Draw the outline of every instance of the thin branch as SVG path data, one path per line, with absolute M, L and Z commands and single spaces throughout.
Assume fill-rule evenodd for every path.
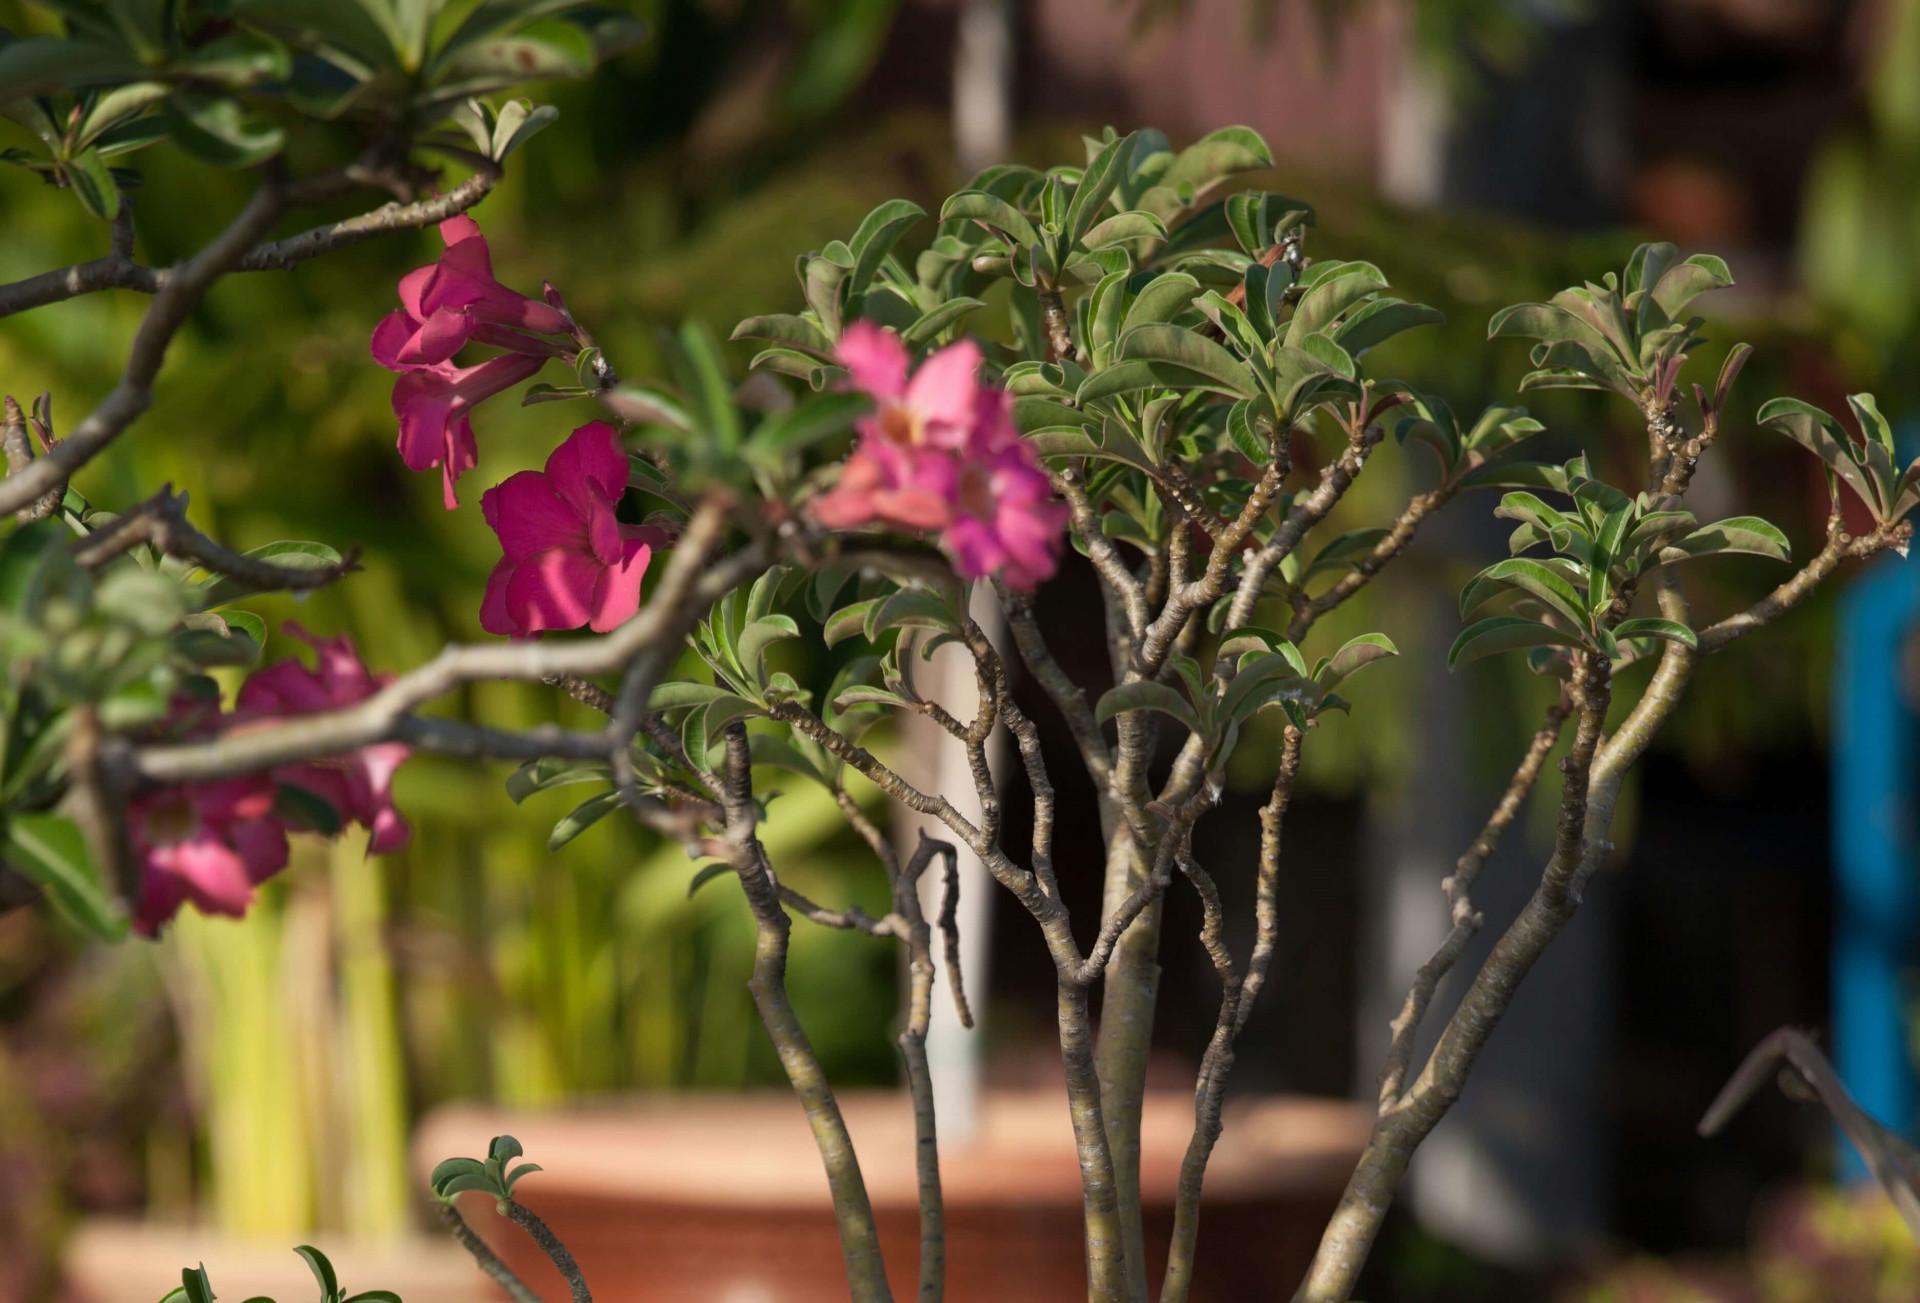
M 1294 616 L 1287 631 L 1288 640 L 1300 643 L 1317 620 L 1337 607 L 1367 584 L 1408 545 L 1422 521 L 1450 499 L 1456 490 L 1451 486 L 1443 485 L 1427 493 L 1415 496 L 1397 518 L 1387 534 L 1347 573 L 1323 593 L 1311 598 L 1300 592 L 1293 595 Z
M 1261 811 L 1262 838 L 1256 881 L 1256 935 L 1239 1003 L 1237 1031 L 1243 1028 L 1262 988 L 1277 944 L 1279 916 L 1278 903 L 1278 880 L 1283 824 L 1298 773 L 1304 734 L 1299 727 L 1290 724 L 1284 732 L 1282 750 L 1270 801 Z
M 1829 518 L 1827 540 L 1823 548 L 1801 570 L 1747 610 L 1721 620 L 1698 634 L 1701 654 L 1717 652 L 1736 639 L 1766 625 L 1800 604 L 1846 559 L 1866 557 L 1891 547 L 1905 545 L 1912 536 L 1912 524 L 1908 521 L 1880 525 L 1867 534 L 1856 538 L 1845 533 L 1836 501 Z
M 394 202 L 355 217 L 321 225 L 282 240 L 259 243 L 250 248 L 227 270 L 248 272 L 289 269 L 303 261 L 389 233 L 436 224 L 476 206 L 498 182 L 502 173 L 490 164 L 444 194 L 409 203 Z M 185 269 L 152 268 L 132 261 L 134 230 L 130 205 L 123 204 L 114 222 L 112 248 L 107 257 L 47 272 L 0 287 L 0 318 L 98 291 L 116 288 L 154 295 L 169 286 Z
M 256 590 L 313 591 L 358 570 L 357 549 L 350 549 L 340 562 L 314 566 L 286 566 L 235 552 L 194 528 L 186 519 L 187 493 L 174 494 L 170 483 L 102 529 L 74 542 L 70 550 L 77 564 L 92 570 L 144 543 L 173 558 L 190 561 L 204 569 Z
M 972 1029 L 976 1023 L 966 996 L 963 977 L 958 912 L 961 887 L 957 854 L 952 846 L 942 843 L 922 842 L 940 847 L 944 857 L 944 888 L 942 909 L 938 922 L 942 939 L 944 963 L 957 1018 L 963 1028 Z
M 770 864 L 756 833 L 757 811 L 752 788 L 750 751 L 744 725 L 736 720 L 725 732 L 726 769 L 722 795 L 726 811 L 725 843 L 755 919 L 757 939 L 750 988 L 759 1013 L 807 1117 L 827 1173 L 853 1303 L 891 1303 L 873 1211 L 845 1122 L 819 1060 L 789 1001 L 785 982 L 790 926 Z
M 1791 1027 L 1776 1030 L 1754 1048 L 1722 1089 L 1698 1125 L 1700 1136 L 1713 1137 L 1784 1063 L 1813 1094 L 1845 1132 L 1916 1238 L 1920 1240 L 1920 1158 L 1905 1139 L 1862 1110 L 1849 1094 L 1825 1055 L 1807 1034 Z M 1783 1088 L 1791 1084 L 1783 1069 L 1780 1074 Z
M 468 1225 L 452 1202 L 445 1201 L 438 1203 L 438 1214 L 456 1242 L 473 1256 L 480 1269 L 498 1285 L 514 1303 L 542 1303 L 540 1296 L 503 1262 Z
M 17 511 L 64 482 L 115 439 L 150 405 L 153 385 L 173 338 L 215 280 L 233 268 L 286 209 L 288 191 L 286 185 L 268 180 L 220 235 L 175 271 L 157 292 L 135 335 L 122 377 L 105 399 L 50 453 L 0 482 L 0 512 Z
M 568 1285 L 571 1303 L 592 1303 L 591 1292 L 570 1251 L 538 1216 L 517 1202 L 510 1201 L 505 1205 L 506 1215 L 527 1233 L 548 1257 Z
M 1082 688 L 1070 678 L 1054 658 L 1037 624 L 1031 596 L 1014 593 L 1000 585 L 1000 595 L 1015 645 L 1023 663 L 1062 714 L 1081 754 L 1081 758 L 1098 790 L 1104 791 L 1111 773 L 1112 755 Z
M 1149 610 L 1143 587 L 1130 570 L 1111 541 L 1100 528 L 1100 523 L 1077 472 L 1068 468 L 1050 475 L 1053 485 L 1069 505 L 1074 535 L 1108 588 L 1121 602 L 1128 626 L 1136 639 L 1143 634 L 1150 620 Z
M 1195 1093 L 1195 1124 L 1183 1162 L 1176 1193 L 1174 1224 L 1159 1303 L 1187 1303 L 1192 1284 L 1204 1175 L 1213 1149 L 1223 1129 L 1222 1116 L 1225 1082 L 1233 1064 L 1232 1042 L 1242 1023 L 1243 981 L 1225 944 L 1223 911 L 1218 891 L 1210 875 L 1184 851 L 1178 858 L 1181 869 L 1194 886 L 1203 904 L 1202 941 L 1223 987 L 1216 1025 L 1202 1062 Z
M 707 503 L 696 513 L 646 606 L 631 620 L 606 635 L 573 640 L 454 645 L 355 705 L 226 733 L 210 741 L 128 750 L 122 757 L 128 780 L 174 783 L 238 776 L 317 756 L 344 754 L 375 742 L 431 734 L 447 721 L 424 722 L 411 714 L 416 707 L 470 682 L 492 679 L 534 681 L 557 675 L 591 676 L 621 669 L 650 647 L 678 648 L 692 624 L 716 599 L 767 566 L 767 550 L 754 542 L 718 563 L 708 563 L 708 547 L 725 529 L 725 516 L 718 503 Z M 611 755 L 616 742 L 603 737 L 595 747 L 557 730 L 550 735 L 569 749 L 554 754 Z
M 1485 920 L 1472 904 L 1471 890 L 1482 868 L 1521 809 L 1558 738 L 1573 705 L 1570 694 L 1563 690 L 1548 710 L 1489 819 L 1468 850 L 1459 857 L 1454 870 L 1440 885 L 1449 907 L 1450 931 L 1437 950 L 1418 970 L 1401 1010 L 1391 1023 L 1392 1037 L 1378 1092 L 1378 1109 L 1384 1112 L 1398 1103 L 1411 1062 L 1416 1034 L 1441 980 L 1453 967 Z

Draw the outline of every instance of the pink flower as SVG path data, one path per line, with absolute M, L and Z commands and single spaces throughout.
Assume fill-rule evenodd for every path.
M 391 400 L 399 425 L 398 449 L 412 471 L 442 468 L 444 504 L 449 511 L 458 505 L 454 482 L 478 460 L 469 414 L 472 406 L 536 374 L 548 358 L 573 356 L 573 323 L 562 309 L 512 291 L 494 279 L 487 245 L 474 220 L 462 215 L 442 223 L 440 230 L 447 247 L 437 263 L 410 271 L 398 284 L 402 307 L 383 319 L 372 334 L 371 353 L 379 364 L 399 374 Z M 458 367 L 452 359 L 470 340 L 505 348 L 508 352 L 471 367 Z
M 929 357 L 909 380 L 909 354 L 898 337 L 866 322 L 855 322 L 843 334 L 838 358 L 851 372 L 853 386 L 875 397 L 876 414 L 858 423 L 862 437 L 833 490 L 815 497 L 807 508 L 819 523 L 837 530 L 875 522 L 915 531 L 938 532 L 961 577 L 997 574 L 1012 587 L 1028 592 L 1054 573 L 1069 510 L 1051 501 L 1051 486 L 1031 447 L 1018 437 L 1007 393 L 978 383 L 979 351 L 969 340 L 956 343 Z
M 1028 593 L 1053 576 L 1070 512 L 1065 505 L 1051 501 L 1051 485 L 1030 446 L 1015 437 L 995 447 L 987 426 L 982 426 L 972 453 L 961 460 L 954 518 L 941 539 L 963 579 L 995 574 L 1011 588 Z
M 861 434 L 905 448 L 936 447 L 958 452 L 964 446 L 974 422 L 980 386 L 977 377 L 982 358 L 977 344 L 963 339 L 929 356 L 909 379 L 910 354 L 899 336 L 864 320 L 856 320 L 841 334 L 837 359 L 851 372 L 851 386 L 870 395 L 876 402 L 876 412 L 858 423 Z
M 608 632 L 633 616 L 639 608 L 641 582 L 654 548 L 667 542 L 663 530 L 619 522 L 614 511 L 627 485 L 630 465 L 611 424 L 598 420 L 577 428 L 549 457 L 542 472 L 522 471 L 482 495 L 484 518 L 500 538 L 504 555 L 490 576 L 480 615 L 482 626 L 490 632 L 524 638 L 546 630 L 571 629 L 587 624 L 596 632 Z
M 415 269 L 399 281 L 398 292 L 403 305 L 377 326 L 372 349 L 390 369 L 446 363 L 477 333 L 484 341 L 508 348 L 523 347 L 549 357 L 553 350 L 534 338 L 516 342 L 515 331 L 572 338 L 573 322 L 558 308 L 505 287 L 493 276 L 488 245 L 472 217 L 462 214 L 444 221 L 438 229 L 447 247 L 435 264 Z
M 132 921 L 135 931 L 150 938 L 188 902 L 204 913 L 241 917 L 253 901 L 255 887 L 277 873 L 288 861 L 288 846 L 284 827 L 274 815 L 275 791 L 270 778 L 254 777 L 160 789 L 129 799 L 127 825 L 132 849 L 142 868 L 141 898 Z
M 477 463 L 477 446 L 468 413 L 479 402 L 531 377 L 544 365 L 541 358 L 506 353 L 470 368 L 460 368 L 448 363 L 408 370 L 396 381 L 391 402 L 400 426 L 397 446 L 407 467 L 418 472 L 440 466 L 443 477 L 443 500 L 446 510 L 457 508 L 456 480 Z
M 375 676 L 365 667 L 348 635 L 326 640 L 313 635 L 297 623 L 288 620 L 283 630 L 311 645 L 316 653 L 316 667 L 310 670 L 297 658 L 287 658 L 252 674 L 238 693 L 236 716 L 247 721 L 315 713 L 352 705 L 369 697 L 392 680 L 390 675 Z M 405 845 L 412 829 L 393 805 L 391 787 L 394 773 L 411 752 L 403 742 L 373 743 L 348 754 L 273 770 L 274 780 L 302 788 L 326 800 L 345 820 L 361 824 L 370 831 L 368 853 L 386 853 Z

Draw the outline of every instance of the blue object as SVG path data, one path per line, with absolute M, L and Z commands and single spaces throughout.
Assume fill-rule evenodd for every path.
M 1916 929 L 1920 929 L 1920 854 L 1916 854 L 1916 796 L 1920 794 L 1920 725 L 1901 686 L 1904 645 L 1920 623 L 1920 557 L 1908 564 L 1890 556 L 1854 582 L 1842 598 L 1834 683 L 1833 794 L 1835 921 L 1832 998 L 1834 1061 L 1843 1083 L 1866 1113 L 1911 1139 L 1920 1105 L 1920 1087 L 1909 1046 L 1909 973 L 1914 964 Z M 1862 1180 L 1869 1174 L 1852 1145 L 1838 1138 L 1838 1168 L 1844 1180 Z

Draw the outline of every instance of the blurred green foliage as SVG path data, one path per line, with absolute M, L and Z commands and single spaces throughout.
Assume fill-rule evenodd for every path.
M 408 849 L 374 864 L 310 854 L 244 923 L 193 920 L 159 947 L 176 1006 L 209 1010 L 187 1028 L 203 1172 L 229 1226 L 285 1235 L 319 1221 L 343 1226 L 341 1134 L 367 1137 L 357 1170 L 399 1170 L 393 1119 L 450 1098 L 479 1096 L 522 1107 L 624 1088 L 736 1087 L 782 1080 L 745 992 L 753 929 L 730 881 L 687 898 L 688 861 L 622 821 L 603 821 L 558 854 L 545 841 L 572 792 L 508 800 L 503 770 L 420 757 L 400 771 L 398 801 L 418 825 Z M 554 88 L 563 123 L 516 156 L 506 181 L 478 211 L 503 282 L 527 288 L 551 278 L 626 377 L 658 369 L 663 331 L 692 318 L 723 338 L 743 316 L 797 308 L 793 258 L 848 234 L 876 202 L 900 195 L 933 211 L 955 178 L 943 121 L 914 115 L 796 135 L 864 76 L 892 12 L 887 0 L 724 7 L 670 0 L 642 6 L 659 36 L 588 83 Z M 102 505 L 124 506 L 166 479 L 192 492 L 196 524 L 242 548 L 294 536 L 362 546 L 365 572 L 304 602 L 261 601 L 262 614 L 354 636 L 370 666 L 386 672 L 421 663 L 448 639 L 476 640 L 481 589 L 498 551 L 474 504 L 480 487 L 537 465 L 584 410 L 490 406 L 477 416 L 482 462 L 463 511 L 442 512 L 437 477 L 409 475 L 394 454 L 388 375 L 369 361 L 366 342 L 400 275 L 438 250 L 432 232 L 365 244 L 290 274 L 232 277 L 214 292 L 174 351 L 152 412 L 81 481 Z M 1320 216 L 1308 253 L 1379 262 L 1401 296 L 1443 308 L 1447 323 L 1388 343 L 1392 371 L 1467 410 L 1514 394 L 1526 351 L 1485 345 L 1487 315 L 1621 262 L 1631 235 L 1548 238 L 1469 216 L 1407 216 L 1331 179 L 1291 169 L 1247 182 L 1311 198 Z M 835 1082 L 851 1086 L 892 1080 L 893 953 L 860 935 L 799 928 L 793 937 L 792 995 Z M 25 395 L 51 389 L 57 421 L 69 423 L 110 384 L 144 304 L 101 294 L 13 318 L 0 327 L 0 388 Z M 1755 657 L 1700 684 L 1683 735 L 1703 752 L 1804 727 L 1821 695 L 1815 619 L 1800 618 Z M 1805 362 L 1805 343 L 1761 332 L 1720 456 L 1743 504 L 1780 523 L 1804 552 L 1817 488 L 1790 444 L 1755 434 L 1749 415 Z M 767 835 L 793 884 L 822 903 L 885 911 L 882 875 L 822 798 L 795 789 L 774 802 Z M 243 200 L 245 181 L 194 164 L 163 144 L 140 156 L 149 183 L 135 197 L 143 260 L 164 265 L 198 244 Z M 0 178 L 0 281 L 99 254 L 104 230 L 67 198 L 14 171 Z M 1325 623 L 1330 647 L 1365 629 L 1386 629 L 1405 651 L 1453 639 L 1406 599 L 1439 570 L 1453 589 L 1474 569 L 1471 527 L 1424 551 Z M 1365 723 L 1337 719 L 1311 753 L 1312 781 L 1340 789 L 1405 771 L 1407 741 L 1391 728 L 1420 685 L 1405 673 L 1371 683 Z M 1530 405 L 1550 426 L 1541 456 L 1590 449 L 1598 467 L 1619 470 L 1636 431 L 1597 394 L 1547 394 Z M 471 688 L 446 709 L 503 726 L 588 722 L 586 710 L 547 690 L 500 683 Z M 1432 473 L 1420 453 L 1389 450 L 1341 513 L 1378 520 Z M 1487 719 L 1526 719 L 1507 705 L 1547 690 L 1509 664 L 1469 672 Z M 744 107 L 736 53 L 768 39 L 782 50 L 776 91 Z M 258 1099 L 270 1100 L 294 1149 L 278 1154 L 231 1137 Z M 1775 579 L 1766 563 L 1729 562 L 1718 577 L 1727 607 Z M 1061 127 L 1023 138 L 1017 155 L 1034 163 L 1074 155 L 1078 133 Z M 303 1042 L 272 1053 L 279 992 L 314 1015 Z M 322 1061 L 344 1068 L 349 1082 L 324 1101 L 285 1086 Z M 1487 773 L 1507 764 L 1518 739 L 1485 731 L 1466 741 Z M 138 947 L 116 962 L 155 1001 L 161 980 Z M 1710 376 L 1738 333 L 1716 321 L 1696 366 Z M 390 1195 L 354 1229 L 377 1229 L 405 1212 Z M 1004 298 L 973 324 L 1010 338 Z M 153 1120 L 153 1154 L 166 1156 L 174 1116 Z M 0 0 L 0 23 L 28 28 L 29 14 Z M 1488 497 L 1458 503 L 1452 515 L 1489 517 Z M 150 1193 L 171 1188 L 163 1161 L 147 1169 Z M 0 1003 L 24 980 L 0 967 Z M 1264 751 L 1252 736 L 1241 754 L 1257 769 Z M 924 246 L 931 221 L 909 233 L 904 247 Z M 266 1181 L 292 1202 L 253 1197 Z

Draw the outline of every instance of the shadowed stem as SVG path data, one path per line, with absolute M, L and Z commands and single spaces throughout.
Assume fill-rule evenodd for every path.
M 791 1005 L 785 983 L 791 924 L 755 829 L 758 816 L 751 784 L 751 759 L 744 725 L 736 721 L 726 731 L 726 772 L 722 798 L 726 813 L 726 843 L 756 923 L 755 958 L 749 985 L 757 1010 L 807 1117 L 827 1173 L 853 1303 L 892 1303 L 872 1208 L 846 1124 L 821 1065 Z
M 568 1286 L 572 1303 L 592 1303 L 591 1293 L 571 1253 L 545 1223 L 542 1219 L 519 1203 L 510 1201 L 505 1205 L 506 1215 L 526 1232 L 550 1259 Z
M 466 1222 L 452 1202 L 441 1202 L 438 1207 L 438 1214 L 451 1233 L 453 1239 L 473 1257 L 481 1271 L 495 1281 L 514 1303 L 543 1303 L 537 1293 L 523 1281 L 495 1254 Z

